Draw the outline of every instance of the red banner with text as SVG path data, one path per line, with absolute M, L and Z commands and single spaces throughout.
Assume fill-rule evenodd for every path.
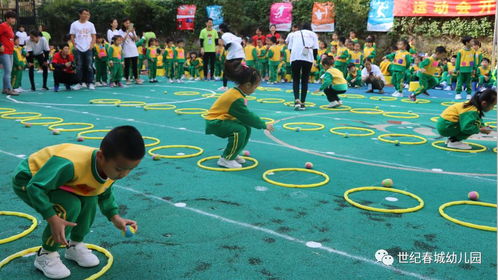
M 404 17 L 417 16 L 444 17 L 482 16 L 495 15 L 496 6 L 496 0 L 394 0 L 394 16 L 406 16 Z

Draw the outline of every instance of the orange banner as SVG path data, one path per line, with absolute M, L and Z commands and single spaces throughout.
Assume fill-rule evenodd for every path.
M 333 2 L 320 2 L 322 3 L 315 2 L 313 6 L 312 17 L 312 27 L 313 31 L 318 32 L 334 32 L 334 27 L 335 7 Z
M 486 16 L 495 14 L 496 6 L 496 0 L 395 0 L 394 5 L 394 16 L 419 16 L 442 17 L 453 17 L 476 16 Z

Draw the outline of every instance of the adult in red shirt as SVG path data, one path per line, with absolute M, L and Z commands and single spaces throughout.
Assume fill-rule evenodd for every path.
M 54 69 L 54 91 L 57 92 L 61 83 L 65 85 L 66 90 L 71 90 L 71 86 L 77 83 L 77 79 L 75 69 L 74 57 L 70 50 L 69 45 L 65 43 L 62 47 L 60 51 L 55 54 L 52 60 L 52 65 Z
M 12 90 L 11 81 L 11 73 L 13 65 L 14 38 L 14 32 L 12 27 L 16 24 L 16 13 L 12 11 L 5 12 L 5 20 L 0 26 L 0 64 L 2 64 L 4 69 L 3 80 L 3 89 L 2 93 L 9 95 L 19 95 Z
M 269 39 L 276 36 L 277 42 L 280 37 L 281 37 L 279 33 L 276 32 L 276 25 L 272 24 L 270 27 L 270 33 L 266 35 L 266 39 Z
M 261 28 L 258 27 L 256 30 L 256 35 L 252 36 L 252 42 L 254 46 L 257 46 L 257 41 L 261 39 L 264 45 L 266 41 L 266 37 L 263 35 L 262 34 Z

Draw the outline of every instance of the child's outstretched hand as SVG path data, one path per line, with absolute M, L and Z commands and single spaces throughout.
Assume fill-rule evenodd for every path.
M 123 218 L 118 215 L 114 215 L 111 219 L 111 221 L 114 225 L 114 226 L 120 230 L 124 231 L 126 230 L 126 226 L 129 225 L 135 229 L 136 232 L 138 229 L 136 221 L 131 220 Z
M 267 124 L 266 129 L 267 130 L 270 132 L 273 132 L 274 131 L 274 127 L 272 123 L 268 123 L 270 124 Z
M 490 134 L 492 131 L 493 130 L 489 127 L 481 127 L 480 130 L 480 132 L 486 134 Z
M 51 232 L 52 233 L 52 237 L 55 242 L 68 246 L 69 246 L 69 244 L 65 237 L 65 227 L 68 226 L 74 227 L 78 224 L 71 222 L 69 222 L 63 219 L 56 215 L 54 215 L 46 220 L 49 223 Z

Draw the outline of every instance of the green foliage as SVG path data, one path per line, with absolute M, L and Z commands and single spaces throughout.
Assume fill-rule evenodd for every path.
M 415 17 L 401 17 L 395 19 L 393 30 L 391 33 L 400 34 L 413 34 L 424 35 L 424 37 L 439 37 L 445 35 L 455 37 L 469 36 L 474 37 L 487 37 L 492 36 L 494 25 L 494 17 L 475 17 L 439 18 Z

